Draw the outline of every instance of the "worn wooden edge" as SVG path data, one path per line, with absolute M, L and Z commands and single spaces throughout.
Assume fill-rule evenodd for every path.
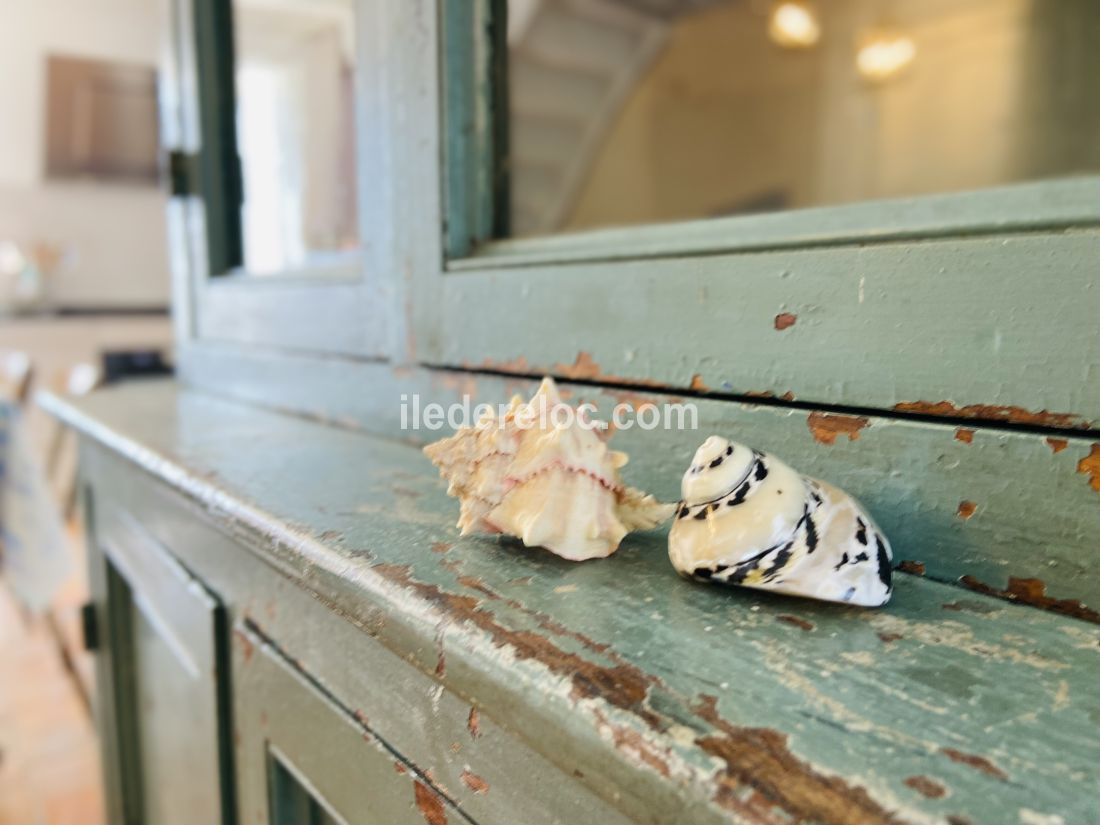
M 824 822 L 931 822 L 932 802 L 901 798 L 878 777 L 866 784 L 815 765 L 815 760 L 790 750 L 787 740 L 794 728 L 745 728 L 726 719 L 719 704 L 706 696 L 674 698 L 653 672 L 645 673 L 600 644 L 554 624 L 546 614 L 524 614 L 574 642 L 529 636 L 523 622 L 517 625 L 506 599 L 479 578 L 450 575 L 443 567 L 398 566 L 359 549 L 353 558 L 331 544 L 335 537 L 301 524 L 289 523 L 236 496 L 200 467 L 192 471 L 70 405 L 45 403 L 88 436 L 182 492 L 212 518 L 233 530 L 235 538 L 343 611 L 361 610 L 365 599 L 387 619 L 379 637 L 460 694 L 504 708 L 515 728 L 533 747 L 554 749 L 564 719 L 570 738 L 638 776 L 636 804 L 645 804 L 645 788 L 674 785 L 676 798 L 742 821 L 774 822 L 776 816 L 812 816 Z M 1006 640 L 1024 635 L 1047 639 L 1038 659 L 1012 642 L 1005 648 L 959 637 L 958 655 L 1005 662 L 1020 661 L 1040 670 L 1067 667 L 1064 657 L 1094 634 L 1078 633 L 1074 622 L 974 597 L 966 603 L 956 602 L 949 587 L 901 576 L 897 597 L 924 612 L 939 601 L 959 606 L 941 625 L 884 614 L 869 616 L 884 644 L 954 646 L 960 628 L 983 623 L 994 613 Z M 958 790 L 967 782 L 1008 781 L 1011 777 L 997 761 L 960 747 L 940 745 L 944 757 L 936 771 Z M 810 605 L 793 610 L 794 633 L 806 632 L 807 612 L 827 622 L 828 606 Z M 501 682 L 500 650 L 511 651 L 510 679 Z M 1074 811 L 1084 798 L 1072 794 L 1061 799 Z M 1011 762 L 1025 764 L 1036 755 L 1019 751 Z M 889 628 L 918 634 L 909 643 Z M 677 739 L 666 726 L 680 726 L 687 738 Z M 711 757 L 728 766 L 716 773 Z M 486 599 L 496 605 L 488 614 L 482 606 Z M 449 663 L 442 674 L 438 665 L 444 655 Z M 847 733 L 861 742 L 857 726 Z M 801 683 L 792 670 L 790 687 Z
M 896 562 L 933 579 L 998 592 L 1010 599 L 1095 620 L 1100 599 L 1099 549 L 1091 537 L 1100 532 L 1100 495 L 1092 479 L 1100 477 L 1100 439 L 1084 434 L 1030 432 L 984 427 L 975 422 L 945 424 L 864 414 L 853 414 L 677 395 L 670 392 L 562 383 L 572 402 L 594 402 L 605 417 L 619 404 L 638 410 L 671 402 L 696 404 L 699 413 L 698 430 L 618 432 L 613 444 L 632 455 L 626 479 L 668 500 L 676 500 L 681 469 L 707 434 L 718 433 L 773 452 L 806 473 L 834 482 L 857 495 L 870 509 L 894 544 Z M 528 377 L 404 368 L 221 347 L 187 347 L 181 354 L 182 377 L 188 384 L 227 397 L 421 445 L 445 433 L 401 430 L 401 399 L 449 404 L 463 401 L 501 403 L 515 393 L 530 394 L 538 383 Z

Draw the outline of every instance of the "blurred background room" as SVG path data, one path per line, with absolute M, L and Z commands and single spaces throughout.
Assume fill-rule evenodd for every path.
M 160 4 L 143 0 L 4 0 L 0 30 L 0 375 L 3 403 L 3 476 L 0 499 L 2 585 L 0 600 L 0 823 L 97 823 L 102 821 L 98 751 L 90 718 L 91 663 L 83 647 L 80 617 L 87 590 L 79 510 L 75 505 L 76 442 L 32 403 L 38 389 L 82 395 L 100 384 L 134 374 L 167 372 L 171 363 L 170 286 L 164 191 L 159 185 L 157 67 L 163 32 Z

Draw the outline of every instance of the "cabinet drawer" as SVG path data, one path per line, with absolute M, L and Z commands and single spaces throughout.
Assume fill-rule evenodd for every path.
M 100 671 L 99 712 L 112 788 L 112 818 L 123 823 L 156 823 L 160 825 L 225 822 L 230 792 L 227 732 L 223 721 L 226 702 L 225 641 L 225 611 L 217 599 L 174 558 L 135 523 L 122 519 L 99 542 L 98 553 L 92 553 L 94 594 L 106 621 L 106 645 Z
M 466 821 L 450 802 L 405 759 L 299 670 L 247 623 L 234 627 L 232 644 L 235 681 L 235 716 L 240 822 L 276 825 L 414 825 Z

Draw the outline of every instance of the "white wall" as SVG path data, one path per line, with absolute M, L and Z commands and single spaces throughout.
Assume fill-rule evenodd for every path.
M 61 248 L 65 259 L 48 287 L 52 303 L 67 306 L 138 306 L 167 305 L 170 291 L 163 194 L 152 187 L 77 182 L 64 184 L 44 181 L 46 56 L 53 53 L 156 65 L 161 47 L 161 0 L 0 0 L 0 167 L 0 238 L 24 244 L 45 243 Z

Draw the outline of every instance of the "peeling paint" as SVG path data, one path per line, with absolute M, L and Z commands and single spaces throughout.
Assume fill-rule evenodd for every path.
M 869 425 L 868 417 L 846 415 L 813 411 L 807 418 L 807 425 L 817 442 L 828 445 L 833 445 L 839 436 L 847 436 L 850 441 L 858 440 L 860 431 Z
M 923 562 L 912 560 L 902 560 L 899 564 L 897 569 L 906 573 L 920 576 L 924 576 L 926 571 L 925 565 Z
M 954 762 L 967 765 L 988 775 L 1003 781 L 1008 781 L 1008 775 L 990 760 L 982 756 L 965 752 L 952 748 L 942 748 L 941 752 Z
M 1058 688 L 1053 701 L 1052 710 L 1056 712 L 1063 710 L 1070 706 L 1070 690 L 1068 682 L 1063 680 L 1059 682 Z
M 625 726 L 612 724 L 601 712 L 595 711 L 599 730 L 610 738 L 616 750 L 629 756 L 652 769 L 665 778 L 669 778 L 672 774 L 669 764 L 669 752 L 667 748 L 660 748 L 651 743 L 640 733 Z
M 473 773 L 466 768 L 461 775 L 461 781 L 472 791 L 476 794 L 486 794 L 489 790 L 489 784 L 481 777 Z
M 824 775 L 791 753 L 787 745 L 788 736 L 768 728 L 745 728 L 732 725 L 719 715 L 716 697 L 703 695 L 694 711 L 713 725 L 720 733 L 696 739 L 696 745 L 725 764 L 716 778 L 719 786 L 714 800 L 720 805 L 753 821 L 773 821 L 768 810 L 771 802 L 779 803 L 790 820 L 819 822 L 825 825 L 897 825 L 901 822 L 892 813 L 875 802 L 864 788 L 851 785 L 838 777 Z M 747 785 L 760 793 L 745 799 L 742 792 Z
M 642 377 L 628 376 L 621 376 L 604 372 L 587 351 L 580 351 L 572 365 L 558 363 L 553 366 L 553 372 L 567 379 L 580 380 L 587 380 L 610 384 L 629 384 L 660 389 L 668 389 L 672 386 L 667 382 Z
M 789 614 L 780 614 L 776 616 L 777 621 L 783 622 L 800 628 L 804 631 L 808 632 L 815 629 L 815 625 L 811 622 L 803 618 Z
M 797 315 L 790 313 L 784 312 L 776 315 L 774 321 L 774 328 L 779 331 L 786 330 L 795 324 L 797 320 Z
M 894 411 L 945 417 L 968 418 L 1068 429 L 1089 429 L 1090 425 L 1087 420 L 1078 415 L 1069 413 L 1055 413 L 1047 410 L 1033 411 L 1017 406 L 1000 406 L 977 404 L 967 405 L 960 407 L 949 400 L 935 402 L 920 401 L 910 402 L 902 402 L 894 405 Z
M 1019 820 L 1022 825 L 1066 825 L 1065 820 L 1061 815 L 1055 814 L 1046 814 L 1032 810 L 1028 808 L 1021 808 L 1019 811 Z
M 434 542 L 431 546 L 432 552 L 439 554 L 446 554 L 453 546 L 453 544 L 448 542 Z
M 476 707 L 471 707 L 467 720 L 467 728 L 472 738 L 479 738 L 481 734 L 480 729 L 480 723 L 479 712 Z
M 956 601 L 942 604 L 942 609 L 958 612 L 967 612 L 980 615 L 989 615 L 1002 613 L 1002 611 L 984 602 L 973 600 L 956 600 Z
M 485 359 L 483 366 L 490 369 L 506 372 L 521 373 L 526 373 L 530 371 L 527 359 L 523 356 L 519 356 L 513 359 L 501 361 L 496 361 L 492 359 Z M 463 366 L 469 366 L 467 363 Z
M 429 787 L 418 779 L 414 783 L 414 795 L 416 804 L 424 818 L 430 825 L 447 825 L 447 816 L 442 800 Z
M 1056 454 L 1064 450 L 1068 447 L 1068 440 L 1059 438 L 1047 437 L 1045 440 L 1049 447 L 1051 448 L 1052 452 Z
M 777 395 L 774 391 L 766 390 L 768 391 L 746 391 L 742 393 L 745 397 L 752 398 L 758 398 L 773 399 L 778 398 L 785 401 L 795 401 L 796 397 L 793 392 L 789 391 L 785 392 L 781 395 Z
M 248 664 L 251 660 L 254 650 L 254 646 L 248 635 L 238 628 L 234 628 L 233 632 L 233 636 L 237 644 L 241 651 L 244 663 Z
M 1089 476 L 1089 485 L 1092 490 L 1100 492 L 1100 443 L 1096 443 L 1091 445 L 1090 451 L 1088 455 L 1080 460 L 1077 465 L 1077 472 L 1081 474 Z
M 701 392 L 710 392 L 710 387 L 704 383 L 700 374 L 697 373 L 692 376 L 689 386 L 690 390 Z
M 580 351 L 572 365 L 556 364 L 554 370 L 565 377 L 582 380 L 598 380 L 602 375 L 601 369 L 588 352 Z
M 956 515 L 965 520 L 968 520 L 977 512 L 978 506 L 974 501 L 964 500 L 958 504 Z
M 1006 599 L 1010 601 L 1026 604 L 1053 612 L 1100 624 L 1100 613 L 1073 599 L 1058 599 L 1045 595 L 1046 585 L 1040 579 L 1009 577 L 1007 589 L 1000 590 L 982 582 L 974 577 L 967 575 L 960 578 L 960 583 L 972 590 L 983 594 Z
M 935 799 L 944 797 L 947 792 L 945 787 L 931 778 L 921 775 L 907 777 L 903 783 L 928 798 Z
M 720 776 L 714 801 L 725 807 L 745 811 L 748 804 L 760 820 L 761 805 L 772 811 L 777 804 L 790 813 L 812 818 L 829 825 L 852 822 L 885 823 L 897 822 L 887 811 L 874 802 L 864 789 L 847 785 L 842 779 L 823 776 L 793 755 L 786 747 L 786 736 L 772 731 L 736 727 L 727 723 L 717 714 L 715 699 L 706 697 L 695 713 L 721 730 L 721 734 L 696 739 L 695 745 L 726 762 L 727 767 Z M 460 621 L 468 621 L 490 635 L 496 645 L 508 647 L 511 655 L 520 660 L 533 659 L 571 683 L 571 697 L 576 701 L 597 699 L 610 706 L 627 711 L 654 730 L 661 730 L 666 724 L 648 705 L 649 689 L 657 680 L 634 666 L 621 660 L 612 665 L 602 665 L 558 647 L 547 637 L 537 633 L 504 628 L 474 597 L 447 593 L 433 585 L 413 580 L 407 565 L 379 564 L 372 568 L 395 583 L 410 588 Z M 628 730 L 619 732 L 620 741 L 627 750 L 646 741 Z M 652 749 L 639 751 L 639 759 L 654 770 L 661 771 Z M 760 791 L 756 804 L 742 799 L 746 786 Z
M 954 438 L 961 442 L 969 444 L 972 443 L 975 434 L 975 430 L 966 428 L 956 428 Z
M 1064 662 L 1053 659 L 1034 649 L 1023 640 L 1016 644 L 1000 644 L 975 638 L 972 629 L 963 623 L 945 619 L 937 621 L 919 621 L 907 620 L 889 613 L 877 613 L 863 617 L 878 632 L 896 633 L 928 646 L 945 647 L 966 652 L 973 656 L 990 661 L 1002 661 L 1046 671 L 1061 671 L 1070 666 Z

